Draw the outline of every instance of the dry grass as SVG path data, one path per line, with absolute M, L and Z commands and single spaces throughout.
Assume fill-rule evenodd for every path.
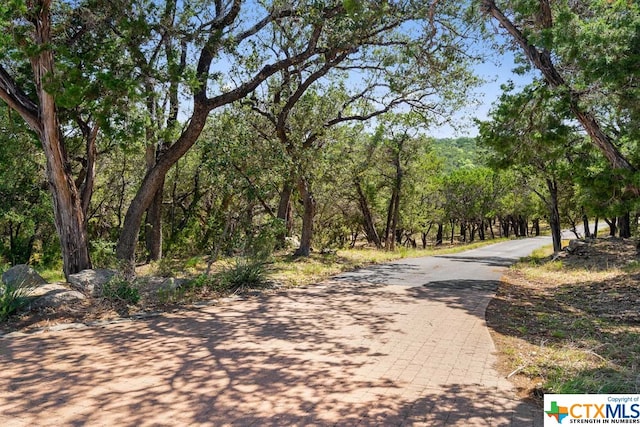
M 640 278 L 640 267 L 634 241 L 614 239 L 603 239 L 591 244 L 583 246 L 573 253 L 554 259 L 543 253 L 537 253 L 514 266 L 504 278 L 495 300 L 491 303 L 487 312 L 487 321 L 502 355 L 501 368 L 521 389 L 522 394 L 539 400 L 545 392 L 556 393 L 640 393 L 640 296 L 637 285 Z
M 187 259 L 167 259 L 138 267 L 136 271 L 138 278 L 134 284 L 141 294 L 141 300 L 137 305 L 115 304 L 111 301 L 95 298 L 61 307 L 56 310 L 49 309 L 35 310 L 12 317 L 6 322 L 0 324 L 0 334 L 17 330 L 29 330 L 51 326 L 63 323 L 90 322 L 97 320 L 107 320 L 143 312 L 159 312 L 183 309 L 194 303 L 214 303 L 217 299 L 238 292 L 261 292 L 270 287 L 280 288 L 305 285 L 318 282 L 339 273 L 372 264 L 382 263 L 397 259 L 457 252 L 499 242 L 499 239 L 468 244 L 447 245 L 434 249 L 425 250 L 401 248 L 392 252 L 364 248 L 364 249 L 339 250 L 334 253 L 314 253 L 309 257 L 294 257 L 286 253 L 276 254 L 270 262 L 264 265 L 264 278 L 266 283 L 258 289 L 249 289 L 245 286 L 230 288 L 224 283 L 226 273 L 234 267 L 235 259 L 223 259 L 212 264 L 208 275 L 203 274 L 207 271 L 208 263 L 207 257 L 194 257 Z M 175 277 L 187 281 L 174 290 L 164 290 L 159 287 L 166 277 Z

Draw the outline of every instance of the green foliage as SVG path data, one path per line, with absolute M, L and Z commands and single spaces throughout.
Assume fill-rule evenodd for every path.
M 230 290 L 234 290 L 246 288 L 255 288 L 264 286 L 267 282 L 267 263 L 254 259 L 243 257 L 235 258 L 235 265 L 224 272 L 222 279 L 222 283 L 225 288 Z
M 94 268 L 110 268 L 118 265 L 118 261 L 115 255 L 115 244 L 116 243 L 98 238 L 91 241 L 91 258 Z
M 131 283 L 119 276 L 115 276 L 104 285 L 102 291 L 102 297 L 113 302 L 120 302 L 132 305 L 137 304 L 140 300 L 140 294 L 138 289 Z
M 11 315 L 28 305 L 30 301 L 30 295 L 36 286 L 27 286 L 24 282 L 16 284 L 8 285 L 0 281 L 0 321 L 4 321 Z

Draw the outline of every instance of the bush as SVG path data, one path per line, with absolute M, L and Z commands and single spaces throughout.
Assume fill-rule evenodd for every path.
M 263 286 L 267 281 L 266 262 L 250 258 L 246 258 L 237 258 L 234 266 L 226 271 L 223 276 L 223 283 L 229 290 L 236 290 L 244 287 L 253 288 Z
M 138 303 L 140 299 L 140 295 L 138 289 L 134 287 L 131 283 L 118 276 L 114 276 L 111 280 L 104 285 L 102 291 L 102 295 L 105 299 L 116 302 L 125 302 L 123 303 L 134 305 Z
M 29 304 L 30 300 L 29 296 L 36 286 L 28 286 L 23 282 L 17 285 L 10 285 L 0 282 L 0 321 L 4 321 L 12 314 L 20 309 L 25 307 Z

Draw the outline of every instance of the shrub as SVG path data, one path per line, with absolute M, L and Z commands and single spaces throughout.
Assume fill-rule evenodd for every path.
M 25 307 L 29 304 L 30 300 L 29 296 L 36 286 L 25 285 L 25 282 L 15 285 L 7 284 L 0 282 L 0 321 L 6 320 L 9 316 L 20 309 Z
M 223 283 L 228 289 L 235 290 L 245 287 L 252 288 L 258 287 L 264 285 L 267 281 L 266 261 L 243 257 L 236 259 L 235 266 L 227 270 L 223 276 Z
M 125 303 L 134 305 L 138 303 L 140 299 L 140 295 L 138 289 L 134 287 L 131 283 L 118 276 L 115 276 L 103 286 L 102 293 L 103 298 L 112 301 Z

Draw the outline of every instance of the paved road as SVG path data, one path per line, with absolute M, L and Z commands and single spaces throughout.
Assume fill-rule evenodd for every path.
M 183 426 L 192 425 L 283 426 L 292 425 L 535 426 L 543 424 L 540 411 L 516 399 L 510 384 L 494 370 L 495 350 L 483 316 L 505 265 L 550 241 L 544 238 L 506 242 L 456 255 L 404 260 L 343 275 L 316 285 L 228 302 L 196 310 L 170 314 L 142 321 L 0 339 L 0 424 L 4 426 L 84 426 Z

